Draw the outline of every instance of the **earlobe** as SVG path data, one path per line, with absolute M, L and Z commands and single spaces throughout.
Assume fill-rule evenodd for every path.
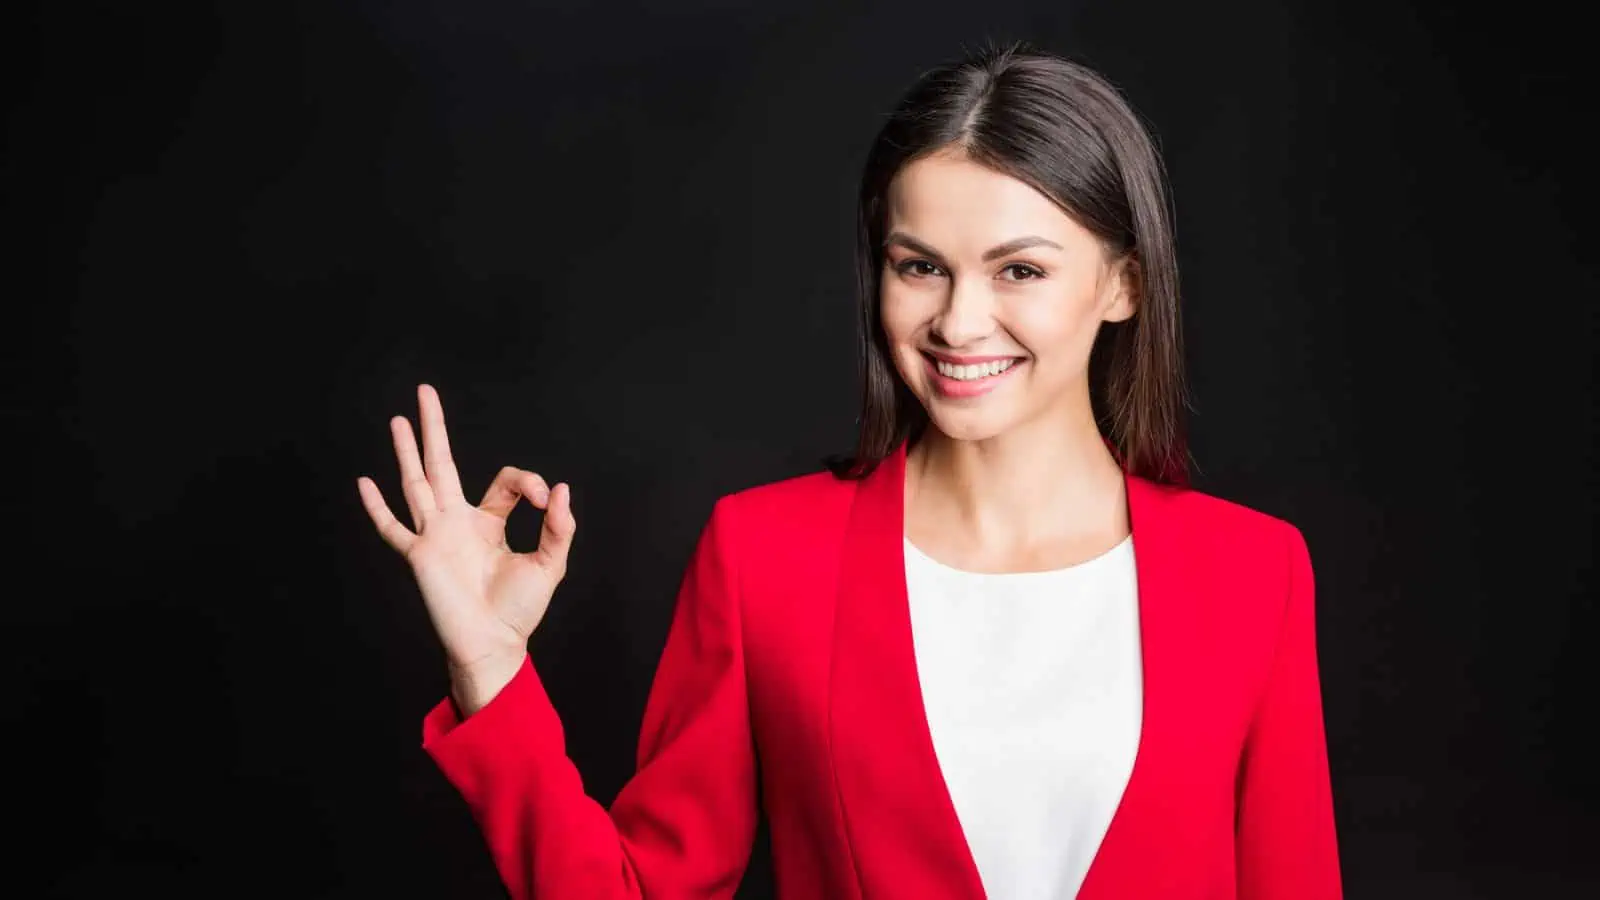
M 1131 292 L 1126 287 L 1118 287 L 1116 291 L 1112 302 L 1109 306 L 1104 317 L 1105 321 L 1112 322 L 1120 322 L 1132 318 L 1136 311 L 1136 303 Z
M 1113 282 L 1111 299 L 1103 315 L 1103 320 L 1109 322 L 1120 322 L 1132 318 L 1137 311 L 1140 294 L 1140 272 L 1136 257 L 1129 256 L 1120 261 Z

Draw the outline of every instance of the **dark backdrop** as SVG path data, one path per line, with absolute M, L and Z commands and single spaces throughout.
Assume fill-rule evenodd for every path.
M 857 172 L 882 113 L 921 70 L 981 43 L 1024 37 L 1102 68 L 1155 124 L 1172 169 L 1196 410 L 1197 486 L 1299 524 L 1315 558 L 1327 727 L 1349 897 L 1576 897 L 1596 888 L 1597 798 L 1593 731 L 1594 304 L 1589 54 L 1576 26 L 1525 2 L 1464 14 L 1396 4 L 1109 2 L 703 3 L 470 3 L 53 4 L 9 23 L 4 205 L 10 222 L 6 418 L 15 435 L 8 597 L 8 817 L 29 831 L 22 858 L 36 893 L 88 897 L 151 887 L 167 895 L 496 897 L 502 891 L 470 814 L 419 747 L 419 720 L 446 688 L 441 656 L 404 563 L 378 539 L 360 507 L 354 479 L 370 473 L 402 509 L 385 419 L 414 412 L 419 380 L 441 388 L 465 485 L 475 498 L 504 463 L 572 482 L 581 525 L 569 575 L 532 645 L 592 796 L 608 802 L 631 772 L 638 723 L 684 562 L 716 496 L 807 470 L 851 441 L 854 411 L 850 237 Z M 764 831 L 743 895 L 771 895 Z M 511 539 L 531 547 L 538 518 L 522 511 Z

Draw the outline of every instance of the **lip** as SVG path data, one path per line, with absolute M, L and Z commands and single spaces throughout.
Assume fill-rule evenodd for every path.
M 999 374 L 987 376 L 976 380 L 966 381 L 949 378 L 939 372 L 932 355 L 924 354 L 925 369 L 933 386 L 937 392 L 946 397 L 957 398 L 971 398 L 986 394 L 998 387 L 1027 363 L 1028 359 L 1009 356 L 969 357 L 955 359 L 971 359 L 979 362 L 995 360 L 1017 359 L 1015 363 Z M 947 359 L 945 355 L 939 354 L 939 359 Z M 961 362 L 962 365 L 974 363 Z
M 934 350 L 922 349 L 922 353 L 927 356 L 931 356 L 945 362 L 956 365 L 972 365 L 995 361 L 1024 358 L 1019 355 L 996 355 L 974 356 L 962 356 Z

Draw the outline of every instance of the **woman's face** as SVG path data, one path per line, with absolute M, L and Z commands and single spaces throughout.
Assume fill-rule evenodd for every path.
M 1110 260 L 1100 241 L 1031 185 L 955 155 L 935 155 L 912 162 L 895 177 L 888 192 L 885 257 L 881 286 L 881 316 L 896 369 L 942 433 L 960 440 L 981 440 L 1001 434 L 1020 423 L 1078 413 L 1073 404 L 1088 404 L 1087 375 L 1090 350 L 1101 322 L 1126 320 L 1134 311 L 1133 274 L 1127 265 Z

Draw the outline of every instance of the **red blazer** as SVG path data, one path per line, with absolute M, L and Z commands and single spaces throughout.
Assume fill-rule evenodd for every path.
M 905 444 L 858 483 L 820 471 L 719 498 L 687 567 L 644 717 L 635 773 L 608 809 L 588 797 L 564 748 L 563 728 L 530 661 L 489 705 L 462 722 L 446 698 L 424 720 L 423 745 L 475 814 L 510 895 L 520 898 L 731 898 L 746 868 L 760 809 L 768 816 L 776 883 L 783 898 L 983 898 L 984 892 L 935 755 L 920 695 L 902 561 Z M 1125 475 L 1137 571 L 1144 677 L 1142 729 L 1131 777 L 1078 895 L 1081 900 L 1318 900 L 1342 896 L 1317 663 L 1312 571 L 1303 535 L 1283 520 L 1192 490 L 1167 487 Z

